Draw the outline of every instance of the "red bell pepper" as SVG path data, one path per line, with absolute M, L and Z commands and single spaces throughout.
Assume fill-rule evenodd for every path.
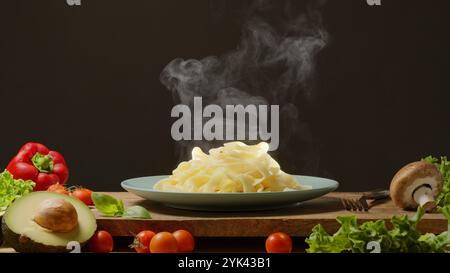
M 15 179 L 31 180 L 35 182 L 36 184 L 33 191 L 41 191 L 46 190 L 50 186 L 57 183 L 64 184 L 67 182 L 69 175 L 68 167 L 62 155 L 55 151 L 51 151 L 45 146 L 39 143 L 33 143 L 31 142 L 26 144 L 20 149 L 18 153 L 10 162 L 7 167 L 7 170 L 12 174 Z

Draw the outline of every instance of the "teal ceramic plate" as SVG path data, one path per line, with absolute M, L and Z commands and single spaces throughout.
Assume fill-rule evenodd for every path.
M 313 199 L 319 197 L 335 190 L 340 185 L 336 181 L 324 178 L 307 176 L 295 176 L 298 182 L 306 186 L 310 186 L 311 189 L 297 191 L 275 192 L 243 193 L 194 193 L 174 192 L 158 191 L 153 189 L 154 184 L 168 176 L 150 176 L 131 179 L 123 181 L 121 185 L 124 189 L 139 196 L 152 201 L 162 203 L 168 206 L 176 208 L 193 210 L 208 211 L 240 211 L 259 210 L 274 209 L 283 207 L 296 205 L 300 202 Z

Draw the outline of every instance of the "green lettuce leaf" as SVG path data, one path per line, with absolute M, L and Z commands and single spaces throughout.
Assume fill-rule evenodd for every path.
M 14 179 L 12 174 L 6 170 L 0 174 L 0 217 L 4 214 L 7 208 L 18 198 L 31 192 L 36 184 L 32 181 L 27 179 L 26 181 L 19 179 Z
M 307 253 L 340 253 L 344 252 L 361 253 L 371 252 L 373 250 L 368 243 L 378 243 L 380 252 L 405 252 L 428 253 L 445 252 L 450 243 L 448 232 L 444 232 L 438 235 L 428 233 L 423 235 L 418 232 L 416 227 L 424 215 L 425 211 L 421 206 L 412 218 L 405 215 L 397 216 L 392 217 L 391 222 L 392 229 L 388 230 L 384 220 L 372 221 L 367 221 L 358 226 L 357 217 L 353 216 L 337 217 L 337 221 L 341 226 L 335 234 L 331 235 L 320 225 L 314 227 L 311 234 L 305 241 L 309 246 Z M 442 208 L 442 212 L 450 222 L 450 206 Z
M 433 164 L 438 168 L 441 173 L 443 177 L 443 189 L 440 195 L 438 196 L 437 201 L 438 205 L 441 206 L 450 205 L 450 161 L 448 161 L 447 157 L 443 156 L 442 155 L 439 159 L 433 156 L 429 156 L 423 159 L 424 160 Z

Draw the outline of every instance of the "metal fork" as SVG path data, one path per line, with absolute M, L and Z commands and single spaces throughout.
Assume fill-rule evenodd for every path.
M 389 197 L 389 190 L 373 190 L 375 191 L 364 192 L 361 197 L 356 199 L 346 198 L 342 198 L 340 199 L 342 204 L 346 210 L 353 211 L 368 211 L 370 207 L 368 201 L 369 200 L 381 200 Z

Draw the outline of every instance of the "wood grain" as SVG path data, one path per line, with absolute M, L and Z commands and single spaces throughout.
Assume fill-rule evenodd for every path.
M 132 236 L 145 229 L 150 229 L 156 231 L 173 231 L 179 229 L 188 229 L 194 236 L 207 237 L 264 237 L 273 232 L 278 231 L 286 232 L 292 236 L 304 237 L 309 235 L 314 225 L 321 224 L 329 232 L 335 232 L 340 225 L 335 220 L 337 216 L 355 214 L 360 222 L 381 219 L 388 220 L 394 215 L 407 214 L 412 216 L 415 212 L 406 212 L 396 208 L 390 200 L 386 200 L 375 205 L 367 212 L 349 212 L 343 209 L 339 197 L 357 197 L 359 193 L 332 193 L 317 199 L 301 203 L 298 206 L 282 209 L 252 212 L 201 212 L 176 209 L 148 201 L 130 193 L 124 192 L 115 193 L 107 193 L 123 200 L 126 206 L 139 205 L 146 207 L 152 213 L 152 219 L 148 220 L 129 219 L 104 217 L 94 210 L 97 217 L 97 222 L 100 229 L 108 230 L 114 236 Z M 418 227 L 419 231 L 438 233 L 447 230 L 447 221 L 442 214 L 426 214 Z

